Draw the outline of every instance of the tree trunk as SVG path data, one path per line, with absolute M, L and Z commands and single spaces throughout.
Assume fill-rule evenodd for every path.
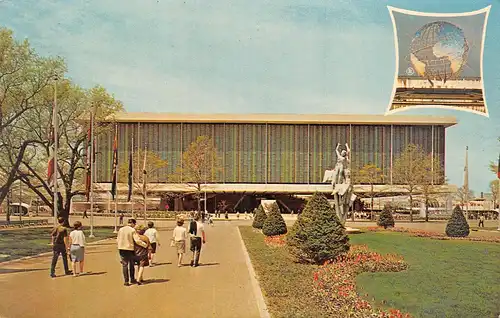
M 198 212 L 200 215 L 201 211 L 201 186 L 199 183 L 197 189 L 198 190 L 197 197 L 197 204 Z
M 425 222 L 428 222 L 429 221 L 428 216 L 428 200 L 425 200 Z
M 17 174 L 20 166 L 24 157 L 24 154 L 28 145 L 30 145 L 32 141 L 25 141 L 21 146 L 16 158 L 16 160 L 11 168 L 11 169 L 7 177 L 5 184 L 0 187 L 0 204 L 2 204 L 8 193 L 10 189 L 10 187 L 16 179 Z
M 413 208 L 412 210 L 413 206 L 412 208 L 413 200 L 411 193 L 409 197 L 410 199 L 410 222 L 413 222 Z

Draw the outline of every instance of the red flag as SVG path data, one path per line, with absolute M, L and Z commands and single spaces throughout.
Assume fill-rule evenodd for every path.
M 497 176 L 500 180 L 500 153 L 499 156 L 497 170 Z
M 54 167 L 55 139 L 55 131 L 54 122 L 56 118 L 54 118 L 58 115 L 56 113 L 56 109 L 53 104 L 52 107 L 52 117 L 50 123 L 48 134 L 48 139 L 49 157 L 47 171 L 47 183 L 51 189 L 54 185 L 55 181 L 54 174 Z

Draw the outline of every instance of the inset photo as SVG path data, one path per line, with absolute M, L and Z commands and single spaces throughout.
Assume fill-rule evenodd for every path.
M 491 6 L 477 11 L 462 13 L 428 13 L 405 10 L 388 6 L 393 24 L 396 55 L 396 68 L 395 81 L 391 99 L 386 114 L 417 108 L 443 108 L 470 112 L 489 117 L 485 97 L 483 78 L 483 51 L 489 11 Z

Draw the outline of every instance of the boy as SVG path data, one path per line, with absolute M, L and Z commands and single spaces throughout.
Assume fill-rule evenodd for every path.
M 160 246 L 159 238 L 159 234 L 157 230 L 154 228 L 154 224 L 151 220 L 148 223 L 148 228 L 145 232 L 144 235 L 149 239 L 151 246 L 151 248 L 148 256 L 149 256 L 150 263 L 149 265 L 151 268 L 154 264 L 154 258 L 156 253 L 157 245 Z
M 189 229 L 189 233 L 191 237 L 190 248 L 193 254 L 190 266 L 194 267 L 199 266 L 199 261 L 202 245 L 206 243 L 206 238 L 204 226 L 201 220 L 201 215 L 197 214 L 194 219 L 190 224 Z

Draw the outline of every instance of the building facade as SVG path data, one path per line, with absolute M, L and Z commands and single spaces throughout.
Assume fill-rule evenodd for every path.
M 128 161 L 133 139 L 135 152 L 140 147 L 156 153 L 168 162 L 168 166 L 148 176 L 148 181 L 156 183 L 170 183 L 169 177 L 182 162 L 182 154 L 197 137 L 203 135 L 211 137 L 217 150 L 221 168 L 214 183 L 221 184 L 283 184 L 310 185 L 322 183 L 324 171 L 333 168 L 336 160 L 335 148 L 338 142 L 343 149 L 347 142 L 351 149 L 351 165 L 356 168 L 371 163 L 381 168 L 385 176 L 383 184 L 392 184 L 392 167 L 395 159 L 405 148 L 408 144 L 416 144 L 440 161 L 444 172 L 445 154 L 445 129 L 457 123 L 454 117 L 420 116 L 340 115 L 260 114 L 178 114 L 156 113 L 120 113 L 114 119 L 118 127 L 118 151 L 120 164 Z M 111 183 L 113 130 L 98 137 L 97 144 L 96 181 L 102 184 Z M 127 183 L 125 179 L 118 183 Z

